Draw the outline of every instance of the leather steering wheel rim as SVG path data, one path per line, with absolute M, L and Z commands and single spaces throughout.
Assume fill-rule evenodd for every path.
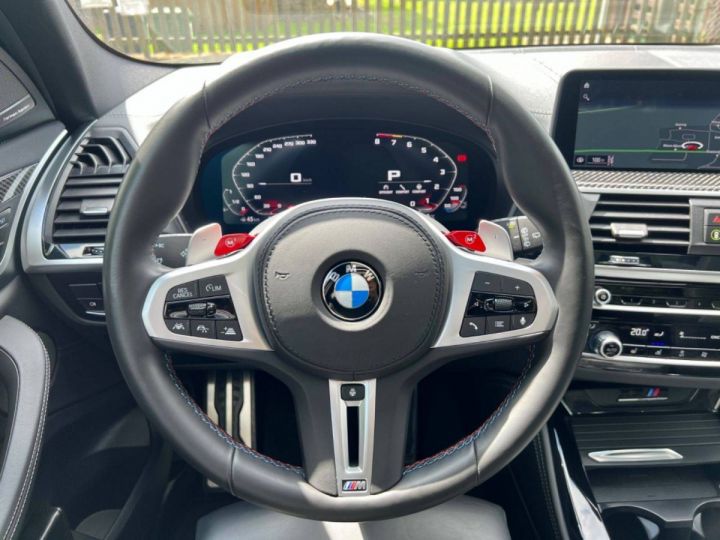
M 368 34 L 328 34 L 287 41 L 250 54 L 241 65 L 226 66 L 221 75 L 176 105 L 159 122 L 142 145 L 120 189 L 109 226 L 103 270 L 108 328 L 113 346 L 125 379 L 143 411 L 177 451 L 205 476 L 240 498 L 297 516 L 330 521 L 359 521 L 389 518 L 422 510 L 470 490 L 509 463 L 536 435 L 557 406 L 572 377 L 577 360 L 583 349 L 591 313 L 593 263 L 591 243 L 581 198 L 561 154 L 541 127 L 494 79 L 460 53 L 432 48 L 402 39 Z M 384 485 L 366 497 L 341 497 L 313 487 L 320 472 L 310 474 L 261 454 L 234 440 L 211 422 L 190 397 L 174 373 L 167 351 L 149 336 L 141 317 L 150 288 L 168 270 L 153 261 L 151 246 L 168 222 L 182 209 L 193 188 L 203 151 L 211 135 L 228 121 L 266 99 L 289 89 L 338 80 L 375 82 L 418 93 L 451 108 L 483 131 L 492 143 L 499 174 L 518 207 L 529 216 L 543 233 L 544 251 L 530 266 L 547 278 L 560 308 L 550 335 L 533 347 L 534 357 L 507 398 L 478 430 L 442 453 L 399 472 L 390 485 Z M 470 354 L 460 345 L 444 356 L 446 361 Z

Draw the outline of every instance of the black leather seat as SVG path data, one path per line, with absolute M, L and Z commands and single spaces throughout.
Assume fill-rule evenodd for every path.
M 494 504 L 471 497 L 461 497 L 419 513 L 389 520 L 359 523 L 341 523 L 319 522 L 289 516 L 242 502 L 225 507 L 202 518 L 198 523 L 196 540 L 271 540 L 275 539 L 292 540 L 471 540 L 511 540 L 504 511 Z

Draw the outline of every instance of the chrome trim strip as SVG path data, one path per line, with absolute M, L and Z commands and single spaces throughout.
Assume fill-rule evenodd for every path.
M 708 271 L 687 270 L 660 268 L 637 268 L 603 265 L 595 265 L 595 277 L 606 278 L 663 281 L 674 282 L 684 282 L 701 283 L 720 284 L 720 272 Z
M 680 460 L 684 459 L 682 455 L 675 451 L 669 448 L 650 448 L 644 449 L 620 449 L 588 452 L 588 457 L 594 461 L 600 463 L 633 463 L 644 462 L 665 461 Z
M 579 192 L 589 194 L 608 194 L 631 195 L 666 196 L 681 196 L 711 198 L 717 198 L 720 193 L 716 191 L 709 190 L 709 191 L 687 189 L 682 190 L 678 189 L 645 189 L 636 187 L 632 188 L 601 188 L 578 186 Z
M 242 440 L 248 447 L 255 448 L 255 408 L 254 373 L 247 371 L 242 371 L 242 386 L 243 402 L 242 407 L 239 412 L 239 433 Z
M 102 258 L 98 257 L 83 259 L 46 259 L 43 247 L 43 234 L 45 218 L 53 192 L 74 150 L 78 144 L 87 134 L 95 122 L 91 122 L 64 140 L 63 148 L 59 148 L 47 165 L 47 170 L 43 167 L 42 176 L 30 202 L 21 237 L 21 260 L 25 272 L 32 273 L 62 272 L 70 269 L 80 271 L 100 271 L 102 267 Z
M 610 304 L 594 304 L 592 309 L 599 311 L 611 311 L 622 312 L 645 313 L 666 314 L 686 316 L 720 317 L 720 310 L 692 309 L 668 308 L 645 306 L 626 306 Z
M 338 496 L 364 496 L 369 495 L 372 475 L 375 423 L 376 379 L 361 381 L 351 381 L 352 384 L 362 384 L 365 389 L 365 398 L 360 401 L 344 401 L 341 396 L 341 386 L 349 381 L 329 380 L 329 387 L 335 466 Z M 359 421 L 358 443 L 359 447 L 358 466 L 349 466 L 347 412 L 349 407 L 358 407 Z M 366 482 L 366 489 L 362 491 L 343 491 L 343 482 L 350 480 L 360 480 Z
M 586 362 L 591 367 L 599 366 L 604 367 L 611 365 L 624 369 L 631 367 L 629 364 L 635 364 L 639 367 L 648 365 L 653 366 L 668 366 L 695 367 L 720 369 L 720 360 L 699 360 L 672 358 L 661 358 L 621 355 L 610 358 L 606 358 L 592 353 L 583 353 L 581 357 L 581 361 Z

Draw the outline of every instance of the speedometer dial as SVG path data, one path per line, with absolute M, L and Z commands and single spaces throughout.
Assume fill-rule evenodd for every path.
M 322 163 L 322 157 L 317 154 L 318 140 L 311 134 L 305 134 L 267 139 L 257 144 L 244 153 L 232 168 L 232 181 L 248 207 L 256 214 L 263 217 L 270 216 L 291 206 L 314 198 L 313 185 L 318 166 Z
M 380 171 L 374 170 L 373 173 L 381 177 L 375 180 L 378 186 L 377 197 L 392 200 L 427 213 L 434 213 L 449 195 L 457 176 L 457 165 L 447 153 L 430 141 L 421 137 L 386 133 L 377 133 L 372 144 L 377 148 L 385 151 L 385 159 L 381 159 Z

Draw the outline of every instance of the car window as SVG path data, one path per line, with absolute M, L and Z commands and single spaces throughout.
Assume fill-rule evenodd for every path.
M 217 62 L 234 53 L 252 50 L 292 37 L 326 32 L 347 31 L 373 32 L 410 38 L 433 46 L 463 49 L 528 46 L 620 44 L 711 44 L 720 41 L 720 7 L 717 0 L 317 0 L 68 0 L 89 31 L 113 49 L 138 59 L 165 62 Z

